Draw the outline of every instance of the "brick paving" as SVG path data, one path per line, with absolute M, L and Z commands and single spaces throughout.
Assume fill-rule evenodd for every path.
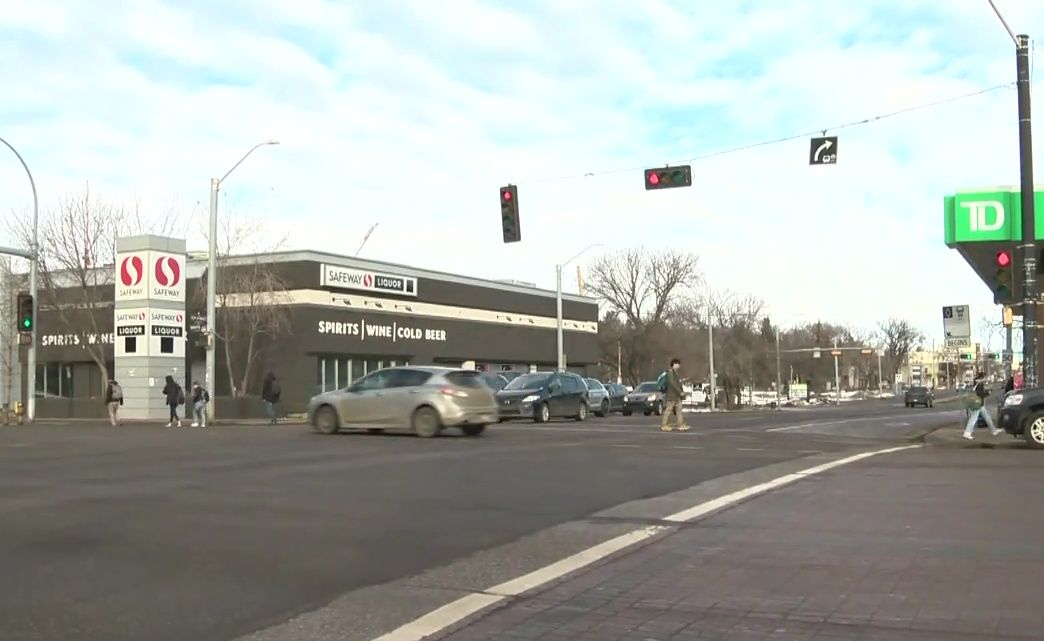
M 874 458 L 799 482 L 684 527 L 666 537 L 533 594 L 527 595 L 439 637 L 448 641 L 664 641 L 668 640 L 787 641 L 1026 641 L 1044 638 L 1044 460 L 1041 453 L 1015 450 L 963 450 L 926 448 Z

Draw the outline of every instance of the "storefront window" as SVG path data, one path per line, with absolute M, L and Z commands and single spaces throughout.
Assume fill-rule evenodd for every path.
M 37 366 L 36 387 L 36 397 L 64 397 L 69 398 L 73 396 L 73 385 L 72 366 L 58 363 L 48 363 Z
M 409 360 L 398 358 L 362 358 L 346 356 L 332 356 L 320 355 L 317 359 L 316 382 L 316 392 L 322 392 L 345 388 L 364 376 L 382 368 L 409 364 Z

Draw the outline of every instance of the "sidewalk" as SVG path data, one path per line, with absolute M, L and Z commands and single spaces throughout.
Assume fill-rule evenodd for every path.
M 556 641 L 773 640 L 855 641 L 1026 641 L 1044 638 L 1044 609 L 1040 605 L 1044 576 L 1044 459 L 1038 451 L 924 448 L 876 457 L 814 476 L 700 520 L 654 542 L 575 575 L 547 589 L 525 595 L 467 624 L 432 638 L 460 641 L 552 640 Z

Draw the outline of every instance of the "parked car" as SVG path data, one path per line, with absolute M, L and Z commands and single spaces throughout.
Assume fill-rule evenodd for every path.
M 924 386 L 913 386 L 906 390 L 904 398 L 906 407 L 914 407 L 918 405 L 922 405 L 927 408 L 933 407 L 934 397 L 932 390 Z
M 519 371 L 515 370 L 510 370 L 506 371 L 502 371 L 497 373 L 502 376 L 509 382 L 520 376 L 524 375 L 526 372 Z
M 595 414 L 600 417 L 608 416 L 610 409 L 609 393 L 606 387 L 599 381 L 593 378 L 588 378 L 584 381 L 587 385 L 589 394 L 589 404 Z
M 647 381 L 638 385 L 633 392 L 627 395 L 623 412 L 624 416 L 629 416 L 635 412 L 641 412 L 648 417 L 651 414 L 661 415 L 664 403 L 664 395 L 659 389 L 656 381 Z
M 610 412 L 623 412 L 625 408 L 625 400 L 629 392 L 628 388 L 622 384 L 612 383 L 605 386 L 609 392 Z
M 487 425 L 497 421 L 498 415 L 493 391 L 483 382 L 480 372 L 441 367 L 394 367 L 380 369 L 357 380 L 347 388 L 326 392 L 313 397 L 308 404 L 308 418 L 311 425 L 320 433 L 333 434 L 344 428 L 362 428 L 374 431 L 406 428 L 423 437 L 435 437 L 446 427 L 459 427 L 467 436 L 476 436 L 482 433 Z
M 537 372 L 520 376 L 509 382 L 507 386 L 495 394 L 500 420 L 507 420 L 519 418 L 528 419 L 541 423 L 557 417 L 571 417 L 578 421 L 585 420 L 589 411 L 589 394 L 587 386 L 580 376 L 567 372 Z
M 1021 436 L 1032 449 L 1044 449 L 1044 388 L 1031 388 L 1014 390 L 1006 394 L 998 413 L 997 426 L 1013 436 Z

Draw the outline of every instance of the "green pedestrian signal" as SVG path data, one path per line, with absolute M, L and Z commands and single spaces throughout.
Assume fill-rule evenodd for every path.
M 23 332 L 31 332 L 34 326 L 33 301 L 33 297 L 28 294 L 17 294 L 17 330 Z

